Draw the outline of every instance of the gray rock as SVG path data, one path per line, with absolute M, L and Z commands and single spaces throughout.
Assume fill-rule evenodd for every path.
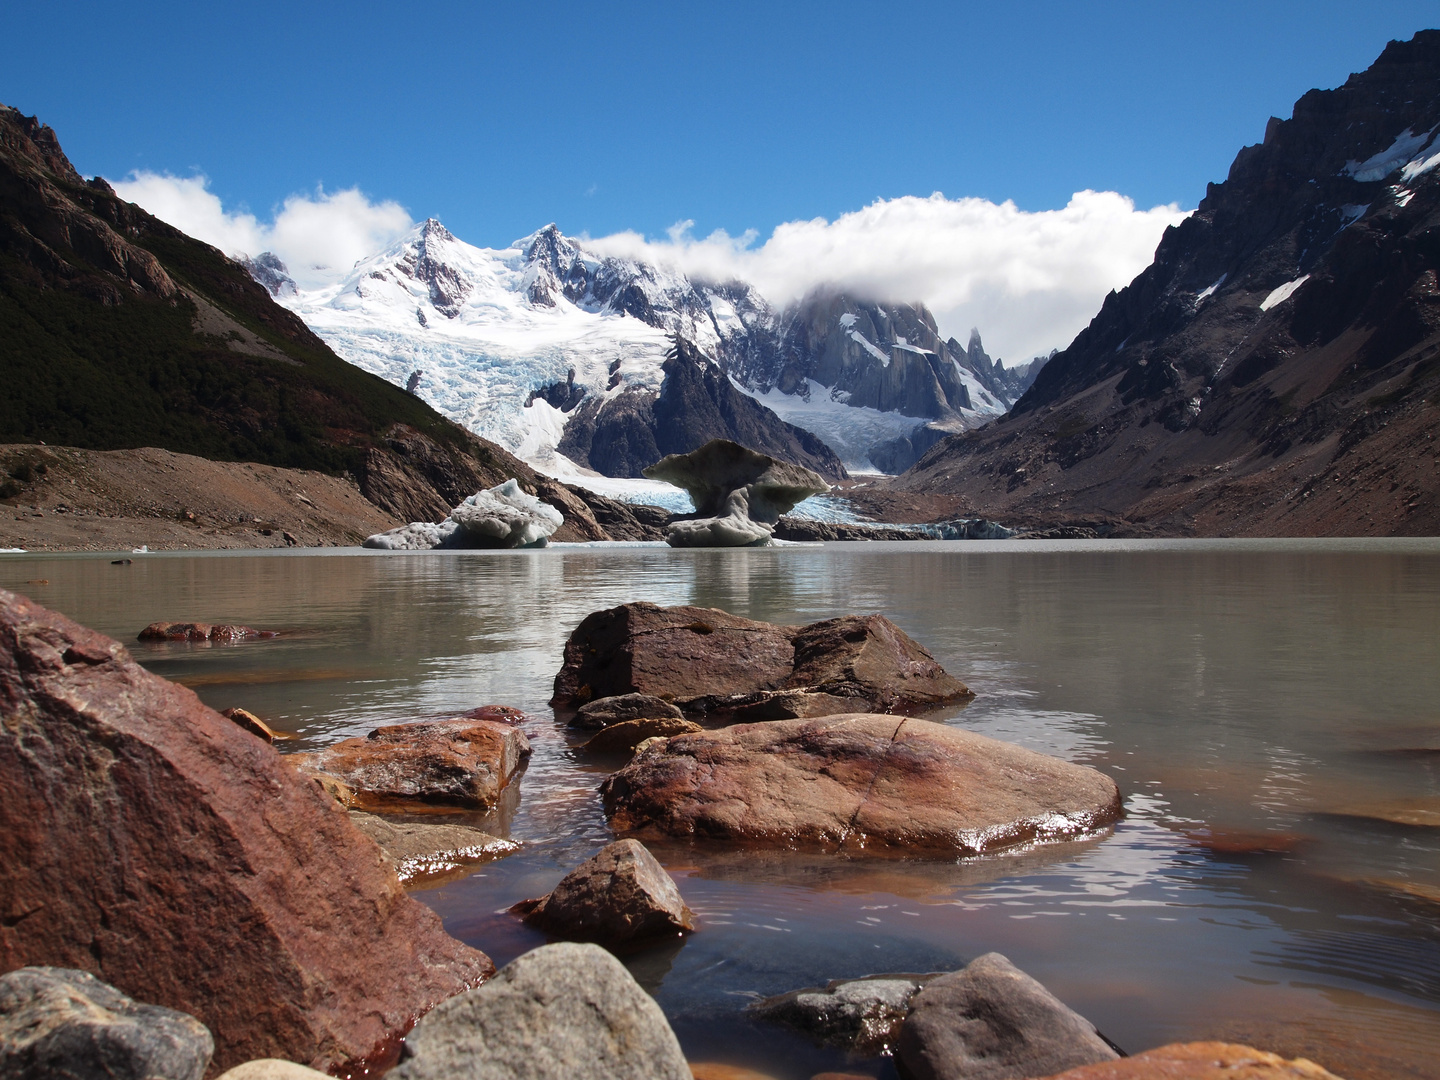
M 421 1020 L 405 1042 L 405 1061 L 390 1075 L 401 1080 L 693 1080 L 684 1055 L 661 1010 L 614 957 L 596 945 L 562 943 L 536 949 L 514 960 L 483 986 L 442 1003 Z
M 997 953 L 987 953 L 963 969 L 932 980 L 911 1001 L 911 1011 L 900 1030 L 896 1051 L 897 1060 L 914 1080 L 1016 1080 L 1053 1075 L 1077 1067 L 1118 1059 L 1118 1053 L 1100 1037 L 1092 1023 L 1068 1008 L 1040 984 Z
M 715 439 L 689 454 L 671 454 L 643 471 L 647 477 L 668 482 L 686 490 L 696 508 L 695 518 L 673 520 L 667 529 L 666 540 L 672 546 L 744 546 L 768 544 L 779 517 L 807 497 L 829 491 L 828 481 L 812 470 L 761 454 L 728 440 Z
M 683 718 L 684 714 L 676 705 L 661 698 L 643 693 L 628 693 L 604 697 L 586 704 L 580 708 L 571 722 L 571 726 L 588 729 L 598 729 L 634 719 Z
M 405 883 L 447 875 L 469 864 L 491 861 L 517 851 L 520 845 L 472 827 L 454 824 L 398 822 L 356 811 L 351 813 L 351 820 L 359 829 L 378 843 L 395 864 L 397 875 Z
M 192 1080 L 201 1079 L 214 1051 L 213 1037 L 203 1024 L 183 1012 L 137 1002 L 86 972 L 56 967 L 24 967 L 0 976 L 0 1075 L 10 1080 Z
M 672 936 L 695 929 L 693 916 L 667 872 L 640 842 L 626 838 L 605 846 L 600 852 L 567 874 L 551 893 L 538 900 L 524 901 L 513 909 L 530 923 L 563 938 L 614 945 L 660 936 Z
M 833 981 L 823 988 L 808 988 L 761 1000 L 751 1005 L 749 1011 L 760 1018 L 802 1031 L 821 1044 L 837 1046 L 866 1057 L 878 1056 L 889 1052 L 910 1009 L 911 1000 L 925 983 L 937 977 L 933 975 L 877 975 L 859 979 Z

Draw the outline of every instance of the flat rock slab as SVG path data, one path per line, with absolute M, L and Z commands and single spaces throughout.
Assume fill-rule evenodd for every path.
M 356 806 L 362 809 L 402 809 L 408 804 L 484 809 L 494 805 L 531 752 L 525 733 L 509 723 L 466 718 L 380 727 L 365 737 L 348 739 L 316 752 L 288 755 L 288 760 L 303 773 L 335 777 L 353 793 Z
M 932 980 L 911 1000 L 911 1010 L 900 1029 L 896 1050 L 897 1061 L 913 1080 L 1023 1080 L 1081 1066 L 1117 1060 L 1120 1055 L 1100 1037 L 1091 1023 L 1067 1007 L 1040 984 L 996 952 L 978 958 L 965 968 Z
M 641 601 L 590 614 L 566 641 L 563 667 L 556 677 L 552 704 L 561 709 L 602 708 L 602 699 L 638 693 L 672 702 L 688 716 L 730 712 L 738 719 L 777 719 L 848 712 L 917 713 L 974 697 L 967 687 L 944 670 L 927 651 L 882 615 L 847 616 L 798 627 L 767 624 L 712 609 L 684 606 L 666 608 Z
M 446 1001 L 422 1018 L 405 1042 L 405 1057 L 391 1076 L 396 1080 L 655 1080 L 693 1080 L 675 1036 L 658 1005 L 611 954 L 596 945 L 563 943 L 538 948 L 516 959 L 482 987 Z
M 1098 771 L 952 727 L 921 720 L 871 714 L 844 714 L 828 717 L 749 724 L 676 736 L 644 749 L 601 786 L 606 816 L 618 832 L 851 851 L 891 849 L 908 853 L 975 855 L 1031 842 L 1074 838 L 1112 823 L 1122 815 L 1116 783 Z
M 1288 1059 L 1244 1045 L 1218 1042 L 1197 1042 L 1168 1045 L 1116 1061 L 1076 1068 L 1044 1078 L 1044 1080 L 1342 1080 L 1334 1074 L 1307 1059 Z
M 524 901 L 512 908 L 529 923 L 561 938 L 613 946 L 664 936 L 675 936 L 695 929 L 694 917 L 668 873 L 642 844 L 632 839 L 623 839 L 605 846 L 600 852 L 567 874 L 550 894 L 537 900 Z
M 269 746 L 201 703 L 192 692 L 145 671 L 118 643 L 12 594 L 0 590 L 0 864 L 0 971 L 36 964 L 86 969 L 137 999 L 192 1014 L 215 1034 L 217 1071 L 255 1058 L 279 1057 L 326 1069 L 369 1056 L 433 1003 L 473 985 L 494 969 L 485 955 L 447 936 L 436 913 L 407 896 L 380 847 L 357 830 L 341 807 Z
M 0 976 L 0 1075 L 10 1080 L 87 1080 L 91 1077 L 104 1077 L 108 1080 L 201 1080 L 215 1047 L 210 1032 L 195 1017 L 170 1009 L 136 1002 L 113 987 L 80 970 L 39 966 L 21 968 Z
M 394 862 L 397 874 L 402 882 L 410 884 L 449 875 L 465 866 L 491 861 L 519 850 L 520 845 L 468 826 L 450 824 L 395 822 L 367 813 L 353 812 L 350 819 L 358 828 L 377 843 Z

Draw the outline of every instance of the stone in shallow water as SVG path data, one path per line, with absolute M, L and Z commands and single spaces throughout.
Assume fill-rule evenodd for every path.
M 981 956 L 961 970 L 931 980 L 911 1001 L 911 1010 L 900 1029 L 896 1050 L 897 1061 L 914 1080 L 1023 1080 L 1077 1067 L 1116 1060 L 1119 1056 L 1087 1020 L 1064 1005 L 1043 986 L 996 952 Z
M 764 999 L 751 1005 L 748 1010 L 759 1018 L 796 1029 L 825 1045 L 835 1045 L 866 1057 L 874 1057 L 888 1052 L 910 1008 L 910 1002 L 921 987 L 936 975 L 897 975 L 872 975 L 861 979 L 833 981 L 822 988 L 808 988 Z
M 675 1036 L 658 1005 L 611 954 L 596 945 L 563 943 L 538 948 L 516 959 L 482 987 L 444 1002 L 420 1020 L 405 1042 L 405 1058 L 391 1075 L 397 1080 L 635 1080 L 693 1080 Z
M 491 861 L 519 850 L 520 845 L 468 826 L 452 824 L 395 822 L 368 813 L 354 812 L 350 818 L 359 829 L 378 843 L 395 864 L 397 874 L 402 882 L 410 883 L 449 874 L 467 865 Z
M 1342 1080 L 1316 1063 L 1303 1058 L 1289 1059 L 1244 1045 L 1219 1042 L 1196 1042 L 1181 1044 L 1172 1044 L 1116 1061 L 1078 1067 L 1047 1077 L 1042 1080 Z
M 828 482 L 812 470 L 761 454 L 728 440 L 716 439 L 689 453 L 670 455 L 642 471 L 649 478 L 665 481 L 686 490 L 696 508 L 695 518 L 672 520 L 665 533 L 670 546 L 747 546 L 768 544 L 780 517 L 805 498 L 830 490 Z
M 819 718 L 765 722 L 675 736 L 640 753 L 600 786 L 608 819 L 617 832 L 848 851 L 879 850 L 932 855 L 975 855 L 1033 842 L 1074 838 L 1115 822 L 1122 812 L 1115 782 L 1098 771 L 952 727 L 921 720 L 874 714 L 844 714 Z
M 593 700 L 581 707 L 571 722 L 571 726 L 589 729 L 596 729 L 631 720 L 653 718 L 683 718 L 683 713 L 675 705 L 656 696 L 638 693 L 626 693 Z
M 9 1080 L 89 1080 L 92 1076 L 113 1080 L 201 1080 L 215 1047 L 209 1031 L 195 1017 L 167 1008 L 139 1003 L 84 971 L 42 966 L 21 968 L 0 976 L 0 1075 Z
M 557 936 L 577 941 L 591 941 L 607 945 L 621 945 L 658 936 L 672 936 L 694 929 L 694 918 L 670 876 L 643 845 L 630 838 L 607 845 L 597 854 L 567 874 L 551 893 L 541 899 L 522 902 L 514 908 L 526 921 Z
M 663 717 L 630 720 L 609 726 L 599 732 L 583 745 L 582 750 L 591 753 L 615 753 L 634 750 L 642 743 L 655 738 L 663 738 L 702 730 L 699 724 L 680 718 Z
M 214 1033 L 216 1069 L 269 1055 L 329 1068 L 369 1055 L 436 1000 L 460 991 L 494 970 L 487 957 L 447 936 L 434 912 L 407 896 L 381 851 L 317 785 L 288 768 L 282 755 L 201 703 L 194 693 L 143 670 L 120 644 L 0 589 L 0 792 L 0 914 L 0 969 L 41 964 L 87 969 L 138 998 L 193 1014 Z
M 259 1059 L 236 1066 L 217 1077 L 216 1080 L 328 1080 L 328 1075 L 302 1065 L 279 1059 Z

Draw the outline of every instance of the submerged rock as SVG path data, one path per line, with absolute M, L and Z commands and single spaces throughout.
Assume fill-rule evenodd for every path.
M 1077 1067 L 1049 1077 L 1044 1080 L 1342 1080 L 1314 1062 L 1301 1058 L 1289 1059 L 1244 1045 L 1219 1042 L 1197 1042 L 1168 1045 L 1119 1060 Z
M 149 625 L 138 634 L 138 640 L 149 642 L 213 642 L 228 643 L 277 637 L 279 632 L 259 630 L 246 626 L 231 624 L 216 625 L 192 622 L 157 622 Z
M 1068 1008 L 1039 983 L 997 953 L 987 953 L 958 971 L 931 980 L 911 1001 L 911 1011 L 901 1027 L 896 1048 L 896 1060 L 913 1080 L 1023 1080 L 1095 1063 L 1116 1061 L 1120 1056 L 1099 1034 L 1090 1022 Z
M 210 1032 L 195 1017 L 167 1008 L 139 1003 L 84 971 L 44 966 L 19 968 L 0 977 L 0 1075 L 10 1080 L 36 1080 L 106 1078 L 110 1080 L 201 1080 L 215 1047 Z
M 391 1075 L 397 1080 L 451 1080 L 461 1076 L 477 1080 L 693 1080 L 679 1044 L 658 1005 L 611 954 L 596 945 L 563 943 L 538 948 L 516 959 L 482 987 L 446 1001 L 422 1018 L 405 1041 L 405 1058 Z
M 1122 814 L 1115 782 L 1098 771 L 965 731 L 925 721 L 870 714 L 756 723 L 675 736 L 642 752 L 600 786 L 606 815 L 617 832 L 748 842 L 784 847 L 815 846 L 848 851 L 888 849 L 915 854 L 975 855 L 1033 842 L 1074 838 L 1112 823 Z
M 656 696 L 638 693 L 627 693 L 603 697 L 582 706 L 571 721 L 571 726 L 587 729 L 596 729 L 636 719 L 665 718 L 683 718 L 683 713 L 674 704 Z
M 217 1070 L 259 1057 L 283 1057 L 326 1069 L 365 1057 L 433 1003 L 472 985 L 494 969 L 486 956 L 445 935 L 436 913 L 407 896 L 382 852 L 316 784 L 296 774 L 275 750 L 202 704 L 192 692 L 143 670 L 121 645 L 13 594 L 0 590 L 0 866 L 0 969 L 42 964 L 86 969 L 140 999 L 192 1014 L 212 1030 Z
M 944 670 L 927 651 L 882 615 L 848 616 L 799 627 L 774 625 L 734 616 L 719 610 L 685 606 L 666 608 L 639 601 L 588 615 L 566 641 L 563 667 L 556 677 L 552 705 L 600 714 L 610 709 L 601 698 L 622 701 L 635 694 L 670 700 L 686 715 L 731 711 L 737 719 L 779 719 L 862 711 L 913 713 L 973 698 L 968 688 Z
M 909 1012 L 911 1000 L 924 984 L 938 976 L 932 975 L 876 975 L 858 979 L 833 981 L 822 988 L 808 988 L 764 999 L 751 1005 L 748 1011 L 759 1018 L 799 1030 L 821 1044 L 837 1046 L 864 1057 L 876 1057 L 890 1052 L 901 1025 Z
M 400 880 L 406 884 L 449 874 L 467 865 L 491 861 L 519 850 L 520 845 L 468 826 L 452 824 L 394 822 L 368 813 L 354 812 L 350 818 L 358 828 L 377 843 L 393 861 Z
M 645 477 L 668 482 L 687 491 L 697 511 L 693 518 L 673 519 L 666 530 L 666 542 L 672 546 L 746 546 L 768 544 L 780 517 L 805 498 L 828 491 L 829 483 L 815 471 L 764 455 L 725 439 L 716 439 L 687 454 L 672 454 L 643 470 Z
M 563 515 L 552 506 L 521 490 L 517 480 L 513 478 L 504 483 L 466 498 L 441 523 L 417 522 L 368 537 L 362 545 L 368 548 L 401 550 L 544 547 L 550 536 L 564 524 Z
M 288 755 L 286 760 L 303 773 L 336 778 L 353 794 L 355 805 L 365 809 L 397 808 L 413 803 L 483 809 L 493 806 L 530 754 L 530 745 L 522 730 L 503 721 L 462 719 L 383 726 L 366 736 L 348 739 L 316 752 Z

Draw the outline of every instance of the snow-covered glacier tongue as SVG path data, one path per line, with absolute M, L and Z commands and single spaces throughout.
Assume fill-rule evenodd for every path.
M 940 341 L 929 312 L 919 305 L 878 305 L 821 290 L 778 313 L 746 282 L 708 283 L 691 279 L 675 268 L 596 254 L 552 224 L 502 250 L 469 246 L 430 218 L 326 288 L 297 292 L 274 256 L 254 259 L 279 302 L 291 308 L 345 360 L 412 391 L 444 414 L 549 474 L 578 479 L 590 472 L 633 476 L 662 455 L 643 446 L 620 458 L 619 473 L 599 453 L 577 462 L 561 451 L 583 444 L 605 417 L 650 408 L 659 399 L 678 336 L 716 370 L 709 399 L 684 397 L 703 413 L 722 414 L 732 407 L 721 399 L 732 390 L 755 399 L 758 411 L 744 423 L 766 428 L 770 454 L 789 458 L 784 446 L 800 447 L 796 462 L 834 476 L 850 469 L 903 468 L 913 456 L 917 429 L 962 430 L 1004 413 L 1020 393 L 1003 380 L 1014 371 L 993 363 L 978 349 Z M 697 435 L 743 437 L 744 431 L 716 431 L 713 417 L 696 425 Z

